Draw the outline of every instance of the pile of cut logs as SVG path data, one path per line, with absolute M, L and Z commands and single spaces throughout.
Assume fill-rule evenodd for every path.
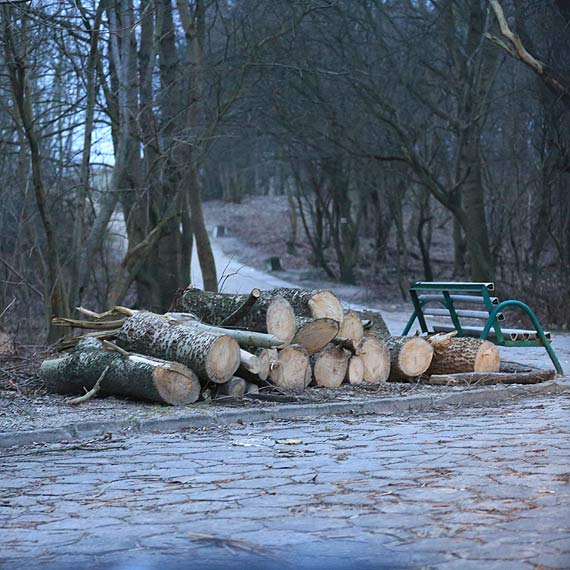
M 85 320 L 55 318 L 56 323 L 76 328 L 93 329 L 90 333 L 62 340 L 61 348 L 69 351 L 64 357 L 43 361 L 41 372 L 49 390 L 59 393 L 88 393 L 75 400 L 82 401 L 97 393 L 117 395 L 176 405 L 192 403 L 201 398 L 238 397 L 274 387 L 291 390 L 301 390 L 309 386 L 338 387 L 344 382 L 352 384 L 410 380 L 425 375 L 497 371 L 500 364 L 499 352 L 492 343 L 476 339 L 454 338 L 452 334 L 423 337 L 391 337 L 379 312 L 346 310 L 331 291 L 287 288 L 264 291 L 255 288 L 249 295 L 212 293 L 189 287 L 177 295 L 170 312 L 162 315 L 119 307 L 101 314 L 79 307 Z

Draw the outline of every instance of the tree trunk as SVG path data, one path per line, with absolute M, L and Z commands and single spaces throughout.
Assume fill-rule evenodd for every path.
M 272 364 L 269 376 L 271 383 L 279 388 L 295 390 L 303 390 L 310 381 L 310 367 L 309 358 L 304 348 L 297 345 L 291 345 L 286 348 L 279 351 L 277 361 Z
M 385 341 L 390 353 L 390 358 L 391 366 L 389 380 L 397 380 L 407 378 L 415 378 L 420 376 L 426 372 L 431 364 L 434 353 L 434 349 L 425 339 L 418 337 L 388 337 Z
M 163 317 L 149 313 L 140 312 L 127 319 L 118 332 L 117 343 L 127 350 L 178 362 L 191 368 L 200 378 L 217 383 L 223 383 L 229 380 L 239 367 L 240 361 L 240 349 L 236 341 L 226 335 L 222 335 L 201 330 L 197 328 L 173 324 Z
M 427 370 L 428 375 L 450 374 L 468 372 L 497 372 L 500 368 L 500 355 L 498 349 L 493 343 L 474 338 L 464 337 L 459 338 L 453 338 L 448 349 L 441 351 L 435 350 L 431 364 Z
M 100 393 L 104 395 L 114 395 L 175 405 L 183 405 L 195 402 L 200 394 L 200 384 L 194 372 L 182 364 L 170 362 L 137 354 L 126 356 L 103 350 L 103 345 L 98 339 L 83 339 L 73 352 L 59 359 L 46 360 L 42 363 L 40 372 L 50 391 L 64 394 L 69 393 L 82 393 L 83 389 L 90 390 L 103 373 L 107 369 L 100 383 Z

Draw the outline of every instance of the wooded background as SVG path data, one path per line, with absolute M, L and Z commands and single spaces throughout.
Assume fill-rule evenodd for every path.
M 245 194 L 283 194 L 290 202 L 292 231 L 288 249 L 295 254 L 295 230 L 311 243 L 311 261 L 331 278 L 351 283 L 388 265 L 397 267 L 401 280 L 442 279 L 497 280 L 507 292 L 531 301 L 552 324 L 568 325 L 570 316 L 570 2 L 562 0 L 88 0 L 51 2 L 0 4 L 0 321 L 36 319 L 38 314 L 67 316 L 81 302 L 104 307 L 130 299 L 138 306 L 158 311 L 167 310 L 177 288 L 189 284 L 191 249 L 196 246 L 206 288 L 215 289 L 218 282 L 202 211 L 202 199 L 241 200 Z M 432 235 L 443 231 L 447 237 L 447 267 L 433 260 Z M 119 257 L 115 231 L 124 220 L 128 241 L 126 254 Z M 423 270 L 411 273 L 408 260 L 416 254 Z M 49 341 L 61 332 L 51 326 Z

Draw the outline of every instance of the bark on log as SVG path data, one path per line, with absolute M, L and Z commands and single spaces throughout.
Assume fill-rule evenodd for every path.
M 305 349 L 298 345 L 291 345 L 279 351 L 277 361 L 273 363 L 269 374 L 269 378 L 272 384 L 280 388 L 296 390 L 301 390 L 305 388 L 307 376 L 310 378 L 310 368 L 309 357 Z
M 283 345 L 289 344 L 295 333 L 295 315 L 291 306 L 286 300 L 270 291 L 263 291 L 249 312 L 238 324 L 243 327 L 258 332 L 265 332 L 275 336 L 283 341 Z M 221 322 L 224 318 L 238 310 L 248 300 L 248 295 L 226 294 L 206 292 L 196 288 L 188 287 L 179 298 L 176 307 L 177 311 L 191 312 L 197 315 L 200 320 L 206 323 L 215 325 Z
M 271 291 L 271 294 L 283 297 L 290 303 L 294 310 L 296 315 L 311 317 L 316 319 L 321 318 L 331 318 L 339 323 L 343 323 L 344 311 L 340 302 L 336 295 L 330 291 L 326 290 L 318 290 L 291 288 L 276 288 Z
M 364 362 L 361 357 L 357 356 L 351 356 L 349 360 L 346 374 L 345 379 L 349 384 L 354 385 L 360 384 L 364 382 L 364 373 L 365 371 Z
M 217 383 L 223 383 L 229 380 L 239 367 L 240 361 L 240 349 L 236 341 L 226 335 L 221 335 L 205 331 L 198 328 L 175 324 L 160 316 L 151 313 L 139 312 L 126 320 L 117 334 L 117 344 L 130 352 L 136 352 L 178 362 L 191 368 L 200 378 Z
M 384 343 L 378 339 L 373 337 L 364 337 L 358 356 L 362 359 L 364 366 L 364 381 L 370 383 L 382 382 L 387 380 L 390 372 L 390 355 L 388 349 Z
M 239 376 L 251 382 L 263 381 L 266 380 L 269 374 L 270 366 L 270 351 L 267 349 L 260 349 L 255 353 L 253 354 L 244 350 L 240 350 L 240 355 L 241 363 L 238 372 Z
M 364 310 L 366 311 L 354 311 L 360 318 L 363 323 L 364 333 L 365 337 L 374 337 L 382 340 L 386 337 L 390 335 L 389 331 L 381 314 L 376 311 Z
M 419 377 L 426 372 L 430 366 L 434 353 L 434 349 L 425 339 L 418 337 L 387 337 L 385 341 L 390 353 L 390 359 L 391 365 L 389 379 L 396 380 Z
M 105 395 L 115 395 L 140 400 L 145 400 L 173 405 L 183 405 L 195 402 L 200 394 L 200 383 L 195 373 L 184 365 L 137 354 L 122 355 L 104 350 L 100 341 L 92 337 L 80 341 L 74 351 L 61 358 L 44 361 L 41 366 L 40 373 L 50 391 L 63 394 L 77 394 L 92 388 L 104 370 L 108 369 L 100 384 L 100 394 Z
M 347 371 L 350 354 L 342 348 L 330 343 L 329 345 L 311 358 L 311 362 L 313 371 L 313 377 L 314 383 L 318 386 L 333 388 L 341 385 L 346 375 Z
M 232 337 L 242 347 L 253 347 L 272 348 L 282 345 L 282 340 L 273 335 L 265 333 L 235 329 L 230 329 L 207 324 L 198 320 L 196 315 L 189 313 L 166 313 L 166 317 L 177 324 L 195 327 L 210 332 L 218 334 L 222 334 Z
M 297 316 L 295 320 L 297 331 L 291 343 L 303 346 L 307 351 L 309 355 L 315 354 L 325 347 L 338 334 L 339 328 L 339 324 L 336 320 L 329 318 L 322 318 L 314 319 L 307 317 Z
M 450 374 L 438 375 L 432 375 L 427 381 L 428 384 L 437 385 L 454 386 L 463 385 L 482 385 L 505 384 L 534 384 L 552 380 L 556 375 L 556 370 L 539 370 L 541 371 L 508 373 L 502 372 L 474 372 Z
M 244 303 L 235 311 L 220 322 L 220 326 L 229 326 L 234 325 L 244 318 L 250 311 L 252 307 L 261 295 L 261 291 L 257 288 L 253 288 L 248 297 Z
M 216 399 L 231 398 L 241 398 L 245 395 L 246 391 L 246 381 L 239 377 L 233 376 L 229 381 L 223 384 L 218 385 L 216 391 Z
M 257 384 L 250 382 L 246 382 L 245 396 L 246 395 L 254 395 L 259 394 L 259 387 Z
M 450 374 L 468 372 L 497 372 L 500 368 L 500 354 L 497 347 L 491 342 L 469 337 L 462 337 L 458 338 L 453 338 L 448 348 L 442 352 L 435 351 L 431 364 L 427 370 L 427 375 L 431 375 Z
M 336 345 L 341 347 L 349 351 L 353 355 L 357 355 L 360 351 L 362 347 L 362 340 L 356 341 L 350 338 L 344 338 L 339 336 L 334 338 L 331 342 Z
M 13 341 L 10 335 L 5 331 L 0 324 L 0 355 L 12 354 L 14 351 L 14 346 Z
M 359 316 L 354 310 L 346 310 L 344 313 L 344 318 L 339 330 L 338 337 L 347 338 L 357 342 L 361 341 L 364 336 L 364 329 L 361 318 Z

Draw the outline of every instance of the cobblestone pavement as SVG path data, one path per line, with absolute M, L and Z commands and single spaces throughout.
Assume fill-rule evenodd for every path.
M 413 568 L 511 570 L 570 568 L 570 397 L 562 396 L 487 408 L 454 408 L 415 415 L 339 417 L 310 421 L 287 421 L 116 439 L 15 449 L 0 454 L 0 567 L 6 570 L 18 568 L 98 568 L 160 570 L 168 568 Z

